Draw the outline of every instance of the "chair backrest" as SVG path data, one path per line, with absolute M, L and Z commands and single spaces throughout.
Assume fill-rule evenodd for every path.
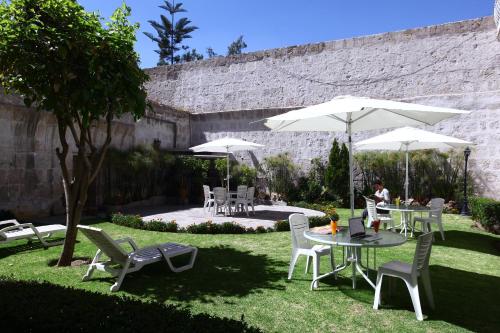
M 210 189 L 208 185 L 203 185 L 204 196 L 205 200 L 209 200 L 210 198 Z
M 309 230 L 309 222 L 307 217 L 302 214 L 294 213 L 289 216 L 289 222 L 291 234 L 293 248 L 303 248 L 307 249 L 311 248 L 309 240 L 304 237 L 303 232 Z
M 253 202 L 254 200 L 255 191 L 255 187 L 249 187 L 247 191 L 247 199 L 249 202 Z
M 419 271 L 428 267 L 431 252 L 432 244 L 432 240 L 433 232 L 428 232 L 430 233 L 423 234 L 418 237 L 416 248 L 413 261 L 412 271 L 412 275 L 416 274 Z
M 238 185 L 237 188 L 237 198 L 241 199 L 245 199 L 247 196 L 247 192 L 248 186 L 246 185 Z
M 117 243 L 105 232 L 101 229 L 83 225 L 78 225 L 78 229 L 90 240 L 105 254 L 114 262 L 121 264 L 125 263 L 128 257 L 128 253 Z
M 444 199 L 442 198 L 432 198 L 430 207 L 431 211 L 429 213 L 429 217 L 433 217 L 438 219 L 439 221 L 441 218 L 444 205 Z
M 370 226 L 372 221 L 376 219 L 377 219 L 376 205 L 374 200 L 366 198 L 365 197 L 366 202 L 366 206 L 368 214 L 368 224 L 366 225 Z
M 226 188 L 222 187 L 214 187 L 213 191 L 214 193 L 214 201 L 218 204 L 220 205 L 225 203 L 226 201 L 227 196 L 226 193 Z

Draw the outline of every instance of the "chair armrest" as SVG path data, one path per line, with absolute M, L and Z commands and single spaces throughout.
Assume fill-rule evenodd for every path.
M 9 224 L 15 225 L 19 225 L 19 222 L 17 220 L 12 219 L 10 220 L 1 221 L 0 223 L 0 226 L 5 225 L 11 225 Z
M 0 229 L 0 232 L 6 232 L 14 230 L 21 230 L 24 228 L 28 228 L 35 229 L 32 223 L 27 223 L 19 224 L 19 223 L 14 225 Z
M 125 238 L 115 239 L 115 242 L 120 243 L 129 243 L 133 250 L 135 251 L 139 248 L 138 247 L 134 240 L 130 237 L 123 237 Z

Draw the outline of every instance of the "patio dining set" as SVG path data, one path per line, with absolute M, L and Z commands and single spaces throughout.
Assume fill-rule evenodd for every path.
M 223 187 L 214 187 L 212 191 L 208 185 L 203 185 L 204 197 L 204 202 L 203 206 L 205 213 L 208 207 L 208 211 L 212 210 L 212 215 L 214 216 L 220 212 L 226 216 L 236 213 L 245 211 L 246 215 L 249 216 L 249 206 L 251 206 L 253 214 L 255 214 L 255 187 L 249 187 L 246 185 L 238 185 L 236 191 L 230 191 Z

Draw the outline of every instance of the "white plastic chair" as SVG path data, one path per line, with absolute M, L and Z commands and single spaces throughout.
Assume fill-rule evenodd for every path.
M 416 222 L 422 222 L 422 232 L 431 232 L 431 224 L 433 223 L 437 224 L 438 227 L 443 240 L 445 240 L 444 232 L 442 224 L 442 213 L 444 205 L 444 199 L 440 198 L 432 198 L 431 201 L 430 209 L 428 217 L 424 218 L 425 217 L 414 217 L 413 223 L 415 226 Z
M 214 198 L 213 200 L 212 196 L 210 192 L 210 189 L 208 185 L 203 185 L 204 197 L 204 203 L 203 208 L 205 213 L 207 207 L 208 207 L 208 211 L 210 211 L 210 209 L 214 203 Z
M 226 215 L 228 210 L 230 215 L 231 213 L 231 207 L 228 199 L 227 196 L 226 188 L 222 187 L 216 187 L 213 189 L 214 197 L 214 208 L 213 215 L 216 215 L 222 207 L 222 212 Z
M 24 223 L 20 224 L 17 220 L 13 219 L 0 222 L 0 244 L 7 243 L 15 240 L 26 239 L 30 243 L 34 240 L 38 239 L 45 249 L 51 246 L 63 244 L 64 240 L 47 242 L 46 239 L 50 237 L 55 233 L 62 233 L 66 231 L 66 226 L 58 224 L 47 225 L 35 227 L 32 223 Z
M 365 198 L 366 202 L 366 207 L 368 212 L 368 216 L 367 227 L 371 227 L 373 221 L 380 218 L 380 222 L 384 224 L 384 228 L 387 229 L 387 224 L 389 224 L 389 228 L 393 231 L 395 230 L 395 226 L 394 221 L 390 215 L 391 214 L 381 214 L 377 213 L 375 201 L 371 199 Z
M 255 200 L 255 187 L 249 187 L 247 191 L 247 195 L 246 197 L 247 201 L 246 206 L 247 204 L 247 212 L 248 210 L 248 206 L 249 204 L 252 208 L 252 211 L 255 216 L 254 202 Z
M 432 233 L 427 233 L 418 237 L 417 244 L 412 264 L 396 261 L 392 261 L 379 267 L 373 307 L 374 309 L 378 309 L 380 302 L 380 296 L 383 277 L 386 275 L 403 279 L 410 293 L 416 316 L 418 320 L 423 320 L 423 317 L 421 308 L 418 284 L 418 277 L 421 278 L 430 307 L 434 309 L 434 303 L 429 274 L 429 262 L 432 244 Z
M 242 210 L 245 209 L 247 216 L 249 215 L 248 210 L 248 206 L 247 195 L 248 189 L 247 185 L 240 185 L 237 187 L 237 191 L 236 198 L 232 199 L 231 200 L 231 204 L 234 204 L 236 212 L 238 212 L 241 205 Z
M 312 245 L 310 241 L 304 237 L 304 231 L 309 230 L 309 223 L 308 219 L 305 215 L 294 213 L 289 216 L 289 220 L 292 242 L 292 252 L 288 275 L 289 281 L 292 277 L 293 271 L 299 256 L 303 255 L 307 256 L 306 269 L 306 274 L 310 268 L 310 260 L 312 257 L 313 267 L 313 277 L 314 281 L 320 274 L 320 257 L 328 255 L 333 269 L 335 269 L 335 261 L 330 247 L 323 245 Z M 317 288 L 319 282 L 315 281 L 314 288 Z
M 132 239 L 128 237 L 114 240 L 106 233 L 101 229 L 82 225 L 78 225 L 78 229 L 99 248 L 94 258 L 82 280 L 85 281 L 89 280 L 95 270 L 106 271 L 119 278 L 111 287 L 110 292 L 118 291 L 123 281 L 126 274 L 140 270 L 145 265 L 165 260 L 172 271 L 178 273 L 193 267 L 197 252 L 197 248 L 175 243 L 167 243 L 140 248 L 137 245 Z M 175 267 L 171 261 L 171 257 L 191 253 L 189 263 L 183 266 Z M 132 247 L 133 251 L 128 253 L 120 244 L 127 243 Z M 104 253 L 109 259 L 103 262 L 99 261 Z

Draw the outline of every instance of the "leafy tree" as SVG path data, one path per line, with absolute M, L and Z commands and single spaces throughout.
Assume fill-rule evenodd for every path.
M 218 55 L 213 49 L 212 47 L 208 47 L 206 50 L 208 58 L 211 59 L 209 58 L 217 57 Z
M 204 58 L 203 55 L 197 52 L 196 49 L 193 48 L 192 50 L 188 51 L 182 55 L 181 60 L 181 62 L 188 62 L 197 60 L 201 60 Z
M 0 2 L 0 85 L 8 92 L 21 94 L 27 107 L 33 105 L 39 110 L 52 112 L 56 118 L 61 147 L 55 150 L 60 163 L 65 200 L 67 232 L 58 266 L 65 266 L 71 264 L 78 226 L 87 198 L 87 190 L 98 174 L 111 141 L 113 119 L 129 112 L 136 119 L 143 115 L 147 104 L 144 86 L 147 76 L 138 66 L 138 56 L 133 49 L 137 25 L 129 23 L 127 18 L 130 14 L 130 9 L 124 5 L 114 12 L 109 23 L 103 26 L 97 13 L 88 13 L 74 0 L 13 0 Z M 75 150 L 76 154 L 72 169 L 68 164 L 72 159 Z M 101 133 L 104 129 L 104 139 Z
M 329 156 L 327 170 L 326 168 L 325 180 L 329 195 L 332 199 L 336 200 L 341 199 L 345 205 L 349 202 L 349 155 L 348 150 L 345 144 L 339 145 L 338 141 L 335 138 Z
M 228 46 L 228 50 L 227 54 L 228 56 L 233 55 L 238 55 L 242 53 L 242 49 L 246 48 L 248 46 L 247 45 L 243 39 L 243 38 L 242 34 L 239 38 L 234 41 Z
M 159 60 L 158 65 L 166 65 L 168 60 L 172 64 L 185 61 L 197 60 L 202 58 L 193 57 L 193 53 L 187 52 L 181 56 L 175 54 L 182 49 L 182 50 L 186 51 L 190 48 L 185 45 L 181 45 L 184 39 L 191 38 L 190 32 L 191 33 L 199 28 L 191 25 L 191 21 L 185 17 L 181 18 L 176 21 L 175 17 L 177 13 L 186 12 L 181 3 L 175 3 L 175 0 L 170 1 L 165 0 L 164 5 L 158 6 L 169 13 L 170 18 L 164 15 L 160 15 L 161 22 L 154 21 L 152 20 L 148 21 L 155 30 L 157 34 L 156 38 L 153 34 L 146 32 L 143 33 L 152 40 L 157 43 L 159 49 L 154 51 L 159 54 Z M 195 54 L 202 57 L 203 56 L 199 54 L 194 50 Z

